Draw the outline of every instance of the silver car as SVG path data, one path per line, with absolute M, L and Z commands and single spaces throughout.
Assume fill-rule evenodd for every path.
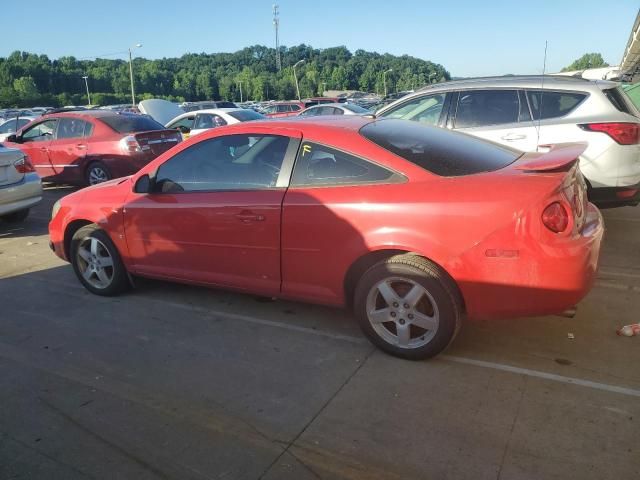
M 567 142 L 583 142 L 589 145 L 580 159 L 580 168 L 588 183 L 590 200 L 600 206 L 636 205 L 640 200 L 640 113 L 617 83 L 606 81 L 594 81 L 568 76 L 527 76 L 491 77 L 448 82 L 428 87 L 395 101 L 376 112 L 379 117 L 401 118 L 460 131 L 525 151 L 543 150 L 546 145 Z
M 302 111 L 298 116 L 306 117 L 330 115 L 362 115 L 371 114 L 372 112 L 358 105 L 350 103 L 326 103 L 309 107 Z
M 38 204 L 42 199 L 42 186 L 40 178 L 26 155 L 18 149 L 8 148 L 0 145 L 0 219 L 9 222 L 19 222 L 24 220 L 28 215 L 30 208 Z

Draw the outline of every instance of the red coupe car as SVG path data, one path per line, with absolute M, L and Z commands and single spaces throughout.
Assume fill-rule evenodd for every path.
M 131 177 L 111 181 L 70 194 L 55 204 L 49 229 L 52 248 L 59 257 L 70 261 L 81 283 L 94 294 L 114 295 L 129 287 L 129 274 L 218 287 L 264 295 L 353 308 L 363 331 L 375 344 L 393 355 L 414 359 L 429 357 L 441 352 L 453 340 L 464 314 L 471 319 L 559 314 L 569 310 L 588 293 L 595 276 L 603 230 L 602 216 L 586 199 L 585 184 L 575 162 L 585 146 L 577 144 L 556 145 L 546 153 L 527 154 L 459 133 L 400 120 L 357 117 L 320 119 L 310 120 L 257 121 L 215 129 L 192 138 L 162 155 Z
M 181 135 L 174 130 L 168 130 L 154 120 L 146 116 L 102 110 L 81 110 L 44 115 L 25 126 L 7 140 L 7 145 L 21 150 L 28 155 L 40 176 L 50 181 L 86 185 L 92 185 L 114 178 L 130 175 L 173 146 L 182 141 Z

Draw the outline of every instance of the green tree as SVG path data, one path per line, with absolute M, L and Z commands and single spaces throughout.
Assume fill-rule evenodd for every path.
M 583 56 L 576 60 L 568 66 L 562 69 L 562 72 L 579 70 L 583 70 L 593 68 L 607 67 L 610 65 L 605 62 L 601 54 L 599 53 L 585 53 Z

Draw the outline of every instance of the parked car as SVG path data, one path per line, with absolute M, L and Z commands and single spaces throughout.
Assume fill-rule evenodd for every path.
M 42 201 L 42 187 L 40 178 L 28 157 L 18 149 L 10 148 L 0 145 L 0 219 L 9 222 L 19 222 L 26 219 L 30 209 Z
M 32 116 L 18 116 L 20 117 L 11 118 L 4 121 L 0 122 L 0 142 L 4 142 L 10 135 L 15 133 L 21 128 L 37 118 L 38 117 Z
M 271 118 L 286 117 L 296 115 L 306 108 L 305 104 L 301 102 L 273 102 L 264 109 L 264 116 Z
M 207 109 L 226 108 L 238 108 L 236 104 L 232 102 L 228 101 L 204 101 L 200 102 L 184 102 L 179 106 L 184 110 L 182 111 L 188 112 Z
M 554 148 L 548 153 L 524 153 L 471 136 L 400 120 L 347 116 L 240 123 L 202 133 L 159 157 L 128 179 L 71 193 L 55 204 L 49 229 L 52 248 L 58 256 L 71 262 L 80 282 L 92 293 L 109 296 L 127 289 L 130 274 L 239 290 L 243 292 L 353 308 L 363 331 L 375 344 L 391 354 L 413 359 L 432 356 L 443 350 L 454 338 L 464 313 L 471 319 L 556 314 L 572 307 L 589 291 L 595 277 L 604 225 L 599 211 L 586 200 L 586 187 L 576 163 L 585 145 L 570 144 Z
M 166 124 L 165 127 L 169 129 L 176 129 L 180 131 L 184 139 L 203 132 L 210 129 L 229 124 L 264 119 L 264 116 L 250 109 L 236 108 L 222 108 L 216 109 L 201 110 L 183 113 Z
M 46 115 L 22 128 L 18 133 L 10 136 L 5 144 L 21 150 L 27 154 L 41 177 L 50 181 L 77 184 L 95 184 L 114 178 L 132 174 L 152 160 L 182 140 L 180 134 L 174 130 L 167 130 L 160 124 L 147 116 L 119 113 L 106 110 L 87 110 Z
M 299 113 L 300 116 L 305 117 L 309 117 L 329 115 L 359 115 L 372 114 L 372 112 L 355 104 L 349 103 L 328 103 L 310 107 Z
M 636 205 L 640 200 L 640 113 L 617 83 L 606 81 L 593 81 L 573 77 L 548 75 L 540 76 L 483 78 L 449 82 L 428 87 L 380 109 L 376 114 L 380 117 L 407 119 L 457 130 L 529 152 L 542 149 L 544 145 L 562 142 L 586 142 L 588 146 L 580 160 L 580 167 L 588 183 L 590 199 L 600 206 Z
M 347 97 L 311 97 L 309 98 L 302 99 L 302 103 L 304 103 L 306 107 L 309 107 L 315 105 L 334 103 L 343 103 L 347 101 Z

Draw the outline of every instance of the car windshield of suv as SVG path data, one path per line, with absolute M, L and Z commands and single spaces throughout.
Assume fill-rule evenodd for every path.
M 437 175 L 444 176 L 461 176 L 498 170 L 512 163 L 521 156 L 522 152 L 465 134 L 412 122 L 394 119 L 382 119 L 368 124 L 360 129 L 361 135 L 387 150 Z
M 263 119 L 266 117 L 252 110 L 236 110 L 238 111 L 226 112 L 231 116 L 241 122 Z
M 102 117 L 99 119 L 118 133 L 130 133 L 154 130 L 160 130 L 164 129 L 164 126 L 152 119 L 148 117 L 140 115 L 115 115 Z

